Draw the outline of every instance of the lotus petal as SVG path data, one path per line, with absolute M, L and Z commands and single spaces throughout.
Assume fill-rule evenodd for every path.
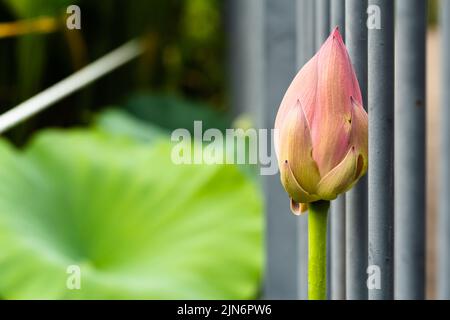
M 321 199 L 326 200 L 332 200 L 336 198 L 338 194 L 345 192 L 355 180 L 355 176 L 357 168 L 358 159 L 358 155 L 355 150 L 355 148 L 351 148 L 344 159 L 319 182 L 318 187 L 317 193 Z
M 294 176 L 301 187 L 309 193 L 314 193 L 318 182 L 320 181 L 320 176 L 317 165 L 312 157 L 312 152 L 313 150 L 308 122 L 299 101 L 297 101 L 295 107 L 291 108 L 279 134 L 285 138 L 280 143 L 280 161 L 288 160 L 289 164 Z
M 282 164 L 282 168 L 280 171 L 280 176 L 282 184 L 289 195 L 295 202 L 300 203 L 305 203 L 314 201 L 319 199 L 315 196 L 310 194 L 301 187 L 292 172 L 289 162 L 287 160 Z

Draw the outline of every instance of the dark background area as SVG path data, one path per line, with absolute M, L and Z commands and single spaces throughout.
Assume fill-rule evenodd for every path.
M 3 23 L 22 21 L 48 16 L 57 21 L 58 29 L 47 33 L 35 33 L 0 38 L 0 112 L 4 112 L 131 39 L 139 36 L 144 38 L 149 48 L 143 56 L 100 79 L 88 87 L 76 93 L 10 131 L 8 135 L 15 143 L 22 144 L 35 129 L 51 126 L 67 126 L 88 123 L 95 112 L 108 105 L 119 105 L 135 92 L 147 91 L 188 98 L 193 101 L 201 101 L 213 109 L 226 110 L 226 65 L 222 0 L 154 0 L 150 1 L 132 0 L 126 1 L 116 0 L 76 1 L 62 0 L 0 1 L 0 19 Z M 66 9 L 69 4 L 77 4 L 81 9 L 81 30 L 68 30 L 65 25 L 67 17 Z

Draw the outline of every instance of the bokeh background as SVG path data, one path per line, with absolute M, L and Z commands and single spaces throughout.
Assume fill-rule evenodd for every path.
M 37 93 L 136 36 L 144 36 L 149 48 L 143 56 L 81 91 L 72 95 L 47 112 L 42 113 L 10 134 L 18 143 L 36 129 L 51 126 L 69 126 L 92 121 L 92 115 L 109 104 L 121 104 L 134 94 L 143 91 L 185 98 L 205 104 L 212 110 L 227 111 L 227 72 L 224 15 L 224 2 L 217 0 L 208 1 L 200 0 L 187 1 L 173 0 L 130 1 L 104 0 L 89 1 L 55 0 L 6 0 L 0 2 L 0 18 L 3 23 L 0 34 L 2 42 L 0 48 L 1 61 L 0 104 L 2 112 Z M 82 17 L 82 29 L 78 31 L 66 29 L 66 8 L 72 4 L 80 5 Z M 43 17 L 54 19 L 54 25 L 43 32 L 36 28 L 29 28 L 28 32 L 21 33 L 19 22 L 25 23 Z M 9 25 L 5 22 L 16 22 Z
M 175 166 L 171 160 L 170 132 L 178 127 L 192 129 L 194 120 L 202 120 L 204 130 L 210 127 L 222 130 L 233 126 L 228 87 L 225 3 L 217 0 L 129 0 L 1 0 L 0 5 L 0 112 L 4 112 L 80 69 L 133 38 L 143 38 L 147 49 L 144 54 L 5 133 L 0 140 L 0 297 L 6 299 L 242 299 L 258 298 L 262 283 L 263 263 L 263 201 L 255 170 L 247 166 L 219 165 Z M 68 30 L 66 8 L 74 3 L 81 8 L 81 30 Z
M 193 120 L 203 120 L 204 128 L 230 128 L 239 122 L 239 112 L 232 104 L 234 92 L 230 74 L 229 43 L 232 21 L 227 0 L 0 0 L 0 114 L 71 74 L 136 36 L 144 39 L 147 47 L 144 54 L 5 133 L 0 137 L 0 299 L 116 299 L 120 298 L 181 299 L 247 299 L 260 297 L 264 267 L 264 202 L 256 169 L 245 166 L 174 166 L 170 160 L 170 131 L 182 127 L 192 131 Z M 435 224 L 436 167 L 431 160 L 438 154 L 439 106 L 439 31 L 436 27 L 437 1 L 431 0 L 429 11 L 428 66 L 428 187 L 428 297 L 434 297 L 435 249 L 434 229 Z M 72 3 L 81 7 L 81 30 L 67 30 L 66 25 L 66 7 Z M 66 270 L 71 265 L 79 266 L 81 271 L 81 289 L 70 289 L 71 273 Z

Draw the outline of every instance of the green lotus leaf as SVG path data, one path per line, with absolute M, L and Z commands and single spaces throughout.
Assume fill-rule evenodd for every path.
M 170 139 L 170 132 L 167 128 L 163 128 L 150 121 L 143 120 L 132 113 L 119 108 L 110 107 L 97 115 L 94 122 L 95 128 L 99 130 L 118 137 L 127 137 L 138 142 L 147 143 L 153 143 L 153 142 L 163 138 Z M 246 137 L 245 148 L 245 156 L 246 162 L 243 164 L 237 164 L 238 168 L 247 176 L 256 182 L 260 184 L 259 175 L 259 166 L 255 164 L 249 164 L 249 139 Z M 225 142 L 223 148 L 224 153 L 229 152 L 226 148 L 226 138 L 225 134 L 223 138 Z M 237 144 L 235 144 L 234 150 L 230 151 L 235 154 L 235 158 L 237 161 Z M 203 147 L 208 146 L 211 142 L 203 142 Z M 191 138 L 195 137 L 193 133 L 191 133 Z M 199 118 L 208 118 L 200 116 Z
M 18 151 L 4 140 L 0 140 L 0 297 L 8 299 L 244 299 L 256 297 L 260 286 L 262 262 L 262 200 L 258 188 L 234 166 L 173 165 L 170 159 L 171 146 L 166 140 L 149 145 L 91 130 L 50 130 L 39 134 L 23 151 Z M 80 272 L 80 289 L 74 289 L 70 285 L 72 275 L 70 266 L 76 266 Z
M 140 142 L 149 143 L 159 140 L 163 138 L 170 139 L 170 131 L 164 129 L 157 126 L 152 123 L 144 121 L 117 107 L 111 107 L 99 113 L 95 119 L 94 124 L 95 128 L 115 136 L 124 136 Z

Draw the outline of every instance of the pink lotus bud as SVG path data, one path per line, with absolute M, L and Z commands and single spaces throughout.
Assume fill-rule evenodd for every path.
M 290 197 L 292 211 L 296 214 L 305 209 L 305 204 L 319 200 L 333 200 L 339 194 L 349 190 L 367 170 L 368 158 L 368 116 L 362 105 L 362 98 L 358 82 L 347 51 L 337 27 L 313 58 L 303 66 L 287 90 L 279 108 L 275 123 L 276 134 L 275 139 L 275 148 L 279 164 L 282 184 Z

